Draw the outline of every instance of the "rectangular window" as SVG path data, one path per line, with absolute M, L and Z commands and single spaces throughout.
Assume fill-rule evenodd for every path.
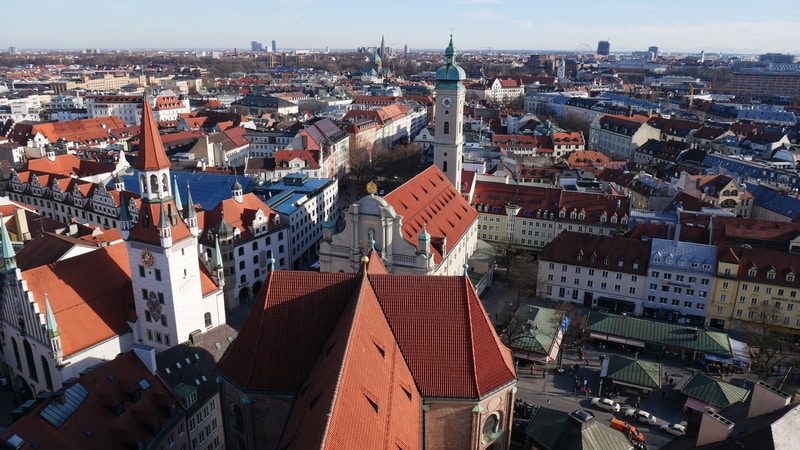
M 672 299 L 672 305 L 675 306 L 679 306 L 680 302 L 678 299 Z
M 601 284 L 601 288 L 602 290 L 606 290 L 607 288 L 607 283 L 603 282 Z
M 629 294 L 635 294 L 636 292 L 636 288 L 634 287 L 630 287 L 629 290 Z
M 622 278 L 622 274 L 621 273 L 617 273 L 616 275 L 616 279 L 619 280 L 623 279 Z
M 742 283 L 741 286 L 741 290 L 746 291 L 748 290 L 748 284 L 746 283 Z
M 575 272 L 576 274 L 580 274 L 581 272 L 581 267 L 575 267 Z
M 652 283 L 649 285 L 649 289 L 652 290 L 657 290 L 658 286 L 656 285 L 658 284 Z
M 655 296 L 651 295 L 648 295 L 647 300 L 649 302 L 655 302 Z
M 660 297 L 659 302 L 662 304 L 666 304 L 667 302 L 667 298 L 665 297 Z
M 587 280 L 587 287 L 593 287 L 593 280 Z
M 794 304 L 791 303 L 787 304 L 787 308 L 786 306 L 787 311 L 792 311 L 793 309 L 793 305 Z
M 562 283 L 566 283 L 567 280 L 565 276 L 561 276 L 563 277 L 560 277 L 560 282 Z
M 753 292 L 760 292 L 760 287 L 759 285 L 755 285 L 753 288 Z
M 737 317 L 741 317 L 742 315 L 742 311 L 741 309 L 737 309 L 736 311 L 736 315 Z
M 722 288 L 724 289 L 728 289 L 728 282 L 723 282 L 722 284 Z
M 141 277 L 145 277 L 145 270 L 144 266 L 140 265 L 138 267 L 139 272 L 139 276 Z
M 573 284 L 575 285 L 579 285 L 580 283 L 580 279 L 578 278 L 574 278 Z
M 717 307 L 716 309 L 716 313 L 718 314 L 722 314 L 723 310 L 723 308 L 721 307 Z
M 157 281 L 161 281 L 161 273 L 160 269 L 155 269 L 155 278 Z
M 692 306 L 692 302 L 688 301 L 684 301 L 683 307 L 684 306 L 686 308 L 691 308 Z

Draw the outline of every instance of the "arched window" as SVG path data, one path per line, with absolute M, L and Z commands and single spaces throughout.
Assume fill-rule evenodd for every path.
M 241 270 L 245 270 L 246 266 L 245 262 L 244 261 L 240 261 L 239 265 L 239 269 Z
M 30 378 L 34 380 L 38 381 L 38 376 L 37 371 L 35 365 L 35 360 L 33 354 L 32 349 L 28 341 L 24 339 L 23 344 L 24 350 Z
M 211 327 L 212 325 L 212 317 L 210 312 L 206 312 L 204 315 L 204 320 L 206 328 L 207 327 Z
M 168 177 L 166 173 L 162 174 L 162 190 L 165 194 L 169 194 L 169 182 Z
M 141 185 L 142 187 L 143 193 L 147 193 L 148 191 L 148 187 L 146 179 L 144 175 L 143 174 L 140 178 Z
M 41 356 L 41 364 L 45 379 L 47 388 L 52 391 L 53 389 L 53 385 L 51 376 L 49 368 L 49 364 L 45 356 Z
M 450 126 L 449 122 L 444 122 L 443 128 L 443 132 L 445 135 L 449 135 Z
M 152 193 L 157 193 L 159 190 L 159 183 L 157 175 L 154 174 L 150 176 L 150 188 Z
M 232 407 L 232 425 L 235 431 L 239 433 L 243 433 L 244 429 L 244 420 L 243 413 L 239 405 L 234 404 Z
M 22 368 L 20 356 L 17 344 L 15 339 L 11 337 L 11 341 L 15 357 L 16 365 L 17 370 L 22 370 Z

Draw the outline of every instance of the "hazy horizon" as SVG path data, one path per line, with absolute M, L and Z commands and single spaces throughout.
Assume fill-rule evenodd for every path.
M 284 2 L 269 0 L 241 6 L 226 6 L 206 0 L 189 1 L 121 0 L 84 0 L 78 8 L 64 10 L 64 4 L 56 0 L 41 0 L 34 9 L 22 1 L 3 5 L 6 19 L 0 32 L 0 48 L 14 47 L 22 51 L 103 49 L 108 50 L 250 50 L 250 41 L 259 41 L 267 49 L 275 39 L 279 50 L 323 51 L 326 47 L 339 51 L 379 45 L 383 35 L 387 48 L 402 49 L 406 44 L 412 52 L 444 50 L 452 33 L 456 48 L 462 51 L 556 52 L 595 51 L 599 40 L 610 40 L 612 53 L 644 51 L 651 46 L 658 46 L 661 53 L 723 53 L 727 54 L 800 53 L 800 10 L 786 0 L 777 0 L 754 9 L 752 2 L 733 0 L 725 2 L 693 2 L 682 0 L 655 4 L 639 0 L 611 0 L 546 2 L 542 3 L 523 0 L 446 0 L 435 2 L 409 0 L 396 7 L 379 7 L 367 1 L 332 2 L 321 0 L 296 0 L 289 6 Z M 59 11 L 55 14 L 36 15 L 36 11 Z

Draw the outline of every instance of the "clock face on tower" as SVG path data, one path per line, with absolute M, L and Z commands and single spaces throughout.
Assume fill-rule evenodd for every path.
M 155 264 L 155 260 L 154 256 L 150 251 L 146 249 L 142 249 L 140 258 L 143 265 L 147 267 L 151 267 Z
M 452 97 L 448 96 L 445 96 L 441 99 L 441 103 L 443 107 L 448 108 L 452 107 L 453 103 L 453 101 Z

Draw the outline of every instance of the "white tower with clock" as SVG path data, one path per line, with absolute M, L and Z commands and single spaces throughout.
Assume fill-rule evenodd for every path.
M 186 222 L 176 204 L 170 174 L 170 162 L 165 152 L 149 102 L 145 98 L 137 160 L 134 166 L 137 171 L 141 196 L 141 207 L 135 224 L 123 222 L 121 228 L 130 230 L 127 239 L 137 317 L 136 340 L 161 351 L 188 340 L 191 332 L 211 328 L 226 321 L 222 290 L 215 286 L 209 274 L 203 272 L 199 258 L 197 228 Z
M 436 73 L 436 100 L 434 108 L 435 124 L 434 149 L 434 163 L 445 175 L 455 187 L 457 191 L 461 192 L 461 178 L 463 146 L 464 142 L 463 131 L 463 112 L 465 100 L 465 89 L 462 82 L 466 77 L 463 69 L 455 63 L 456 54 L 451 35 L 450 42 L 445 52 L 445 65 L 439 68 Z

